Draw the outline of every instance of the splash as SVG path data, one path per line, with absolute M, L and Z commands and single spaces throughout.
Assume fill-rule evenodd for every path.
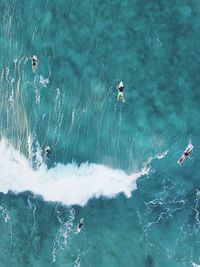
M 200 267 L 200 265 L 197 264 L 193 262 L 190 263 L 192 263 L 192 267 Z
M 41 74 L 40 76 L 39 83 L 44 87 L 48 86 L 46 85 L 49 84 L 49 79 L 48 78 L 44 78 Z
M 147 160 L 146 165 L 148 165 L 153 161 L 151 160 L 160 159 L 158 160 L 165 158 L 168 153 L 168 150 L 160 154 L 154 155 L 156 156 L 151 157 Z
M 54 169 L 47 170 L 45 165 L 43 163 L 37 171 L 33 170 L 29 160 L 12 147 L 5 139 L 0 142 L 0 168 L 1 172 L 0 183 L 0 191 L 6 193 L 10 190 L 17 193 L 29 190 L 36 194 L 40 195 L 47 201 L 58 201 L 68 205 L 78 204 L 83 206 L 92 198 L 97 198 L 101 196 L 109 198 L 115 197 L 118 193 L 124 193 L 126 197 L 130 197 L 133 190 L 136 189 L 136 179 L 148 173 L 149 169 L 145 168 L 142 171 L 128 175 L 122 170 L 109 168 L 103 165 L 97 164 L 84 163 L 79 166 L 75 163 L 71 163 L 66 165 L 58 164 Z

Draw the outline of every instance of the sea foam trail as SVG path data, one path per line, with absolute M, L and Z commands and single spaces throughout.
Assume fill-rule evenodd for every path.
M 10 190 L 17 193 L 29 190 L 36 194 L 40 195 L 47 201 L 59 201 L 69 205 L 77 204 L 82 206 L 86 204 L 88 200 L 94 197 L 97 198 L 101 196 L 111 198 L 120 193 L 124 193 L 127 197 L 131 197 L 131 193 L 136 187 L 136 181 L 139 177 L 148 173 L 149 169 L 145 167 L 142 171 L 128 175 L 122 170 L 117 170 L 98 164 L 94 164 L 84 163 L 79 166 L 73 163 L 65 165 L 59 164 L 54 168 L 49 170 L 43 165 L 36 171 L 32 169 L 30 161 L 11 146 L 4 139 L 0 143 L 0 191 L 6 193 Z

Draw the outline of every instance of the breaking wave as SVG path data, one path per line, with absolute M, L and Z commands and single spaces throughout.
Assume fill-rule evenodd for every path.
M 10 190 L 16 193 L 27 191 L 31 191 L 35 194 L 39 194 L 47 201 L 58 201 L 68 205 L 78 204 L 83 206 L 92 198 L 97 198 L 101 196 L 109 198 L 115 197 L 118 193 L 124 193 L 126 197 L 130 197 L 133 190 L 136 189 L 136 179 L 148 173 L 149 169 L 146 167 L 139 172 L 133 173 L 129 175 L 124 171 L 119 169 L 113 169 L 104 165 L 88 163 L 83 163 L 79 166 L 75 163 L 70 163 L 66 165 L 59 164 L 54 168 L 48 170 L 43 163 L 37 171 L 33 169 L 29 160 L 23 155 L 12 147 L 5 139 L 0 142 L 0 166 L 1 174 L 0 191 L 6 193 Z

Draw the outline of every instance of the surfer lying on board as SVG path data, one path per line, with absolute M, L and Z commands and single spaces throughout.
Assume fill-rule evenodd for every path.
M 44 154 L 46 157 L 50 157 L 51 155 L 51 151 L 50 146 L 46 146 L 44 150 Z
M 123 94 L 124 86 L 122 81 L 121 80 L 117 87 L 118 93 L 117 97 L 117 101 L 122 100 L 124 102 L 125 102 Z
M 76 233 L 80 233 L 82 226 L 83 228 L 84 223 L 84 219 L 82 218 L 78 224 L 77 227 L 76 231 L 78 232 Z
M 189 144 L 186 148 L 183 154 L 179 160 L 176 162 L 179 164 L 183 162 L 190 153 L 192 150 L 193 149 L 193 145 L 191 144 Z
M 34 74 L 37 68 L 37 57 L 34 55 L 33 54 L 32 61 L 32 70 Z

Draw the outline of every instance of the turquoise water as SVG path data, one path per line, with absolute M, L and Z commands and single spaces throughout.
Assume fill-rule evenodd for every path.
M 2 0 L 0 4 L 0 17 L 2 22 L 0 30 L 0 46 L 1 50 L 0 65 L 0 138 L 1 172 L 0 183 L 0 266 L 40 267 L 53 266 L 58 267 L 77 266 L 142 267 L 163 267 L 200 266 L 199 254 L 200 230 L 199 213 L 200 209 L 199 186 L 199 154 L 200 114 L 199 108 L 200 94 L 199 88 L 200 50 L 199 28 L 200 22 L 200 4 L 197 0 L 167 1 L 148 0 L 114 1 L 70 1 Z M 190 157 L 180 167 L 176 163 L 190 140 L 195 147 Z M 125 86 L 124 94 L 126 103 L 116 102 L 117 94 L 116 85 L 121 79 Z M 36 73 L 32 73 L 30 58 L 35 54 L 38 58 L 38 67 Z M 52 148 L 52 155 L 50 159 L 43 159 L 43 150 L 47 144 Z M 76 234 L 76 226 L 83 216 L 85 224 L 80 234 Z

